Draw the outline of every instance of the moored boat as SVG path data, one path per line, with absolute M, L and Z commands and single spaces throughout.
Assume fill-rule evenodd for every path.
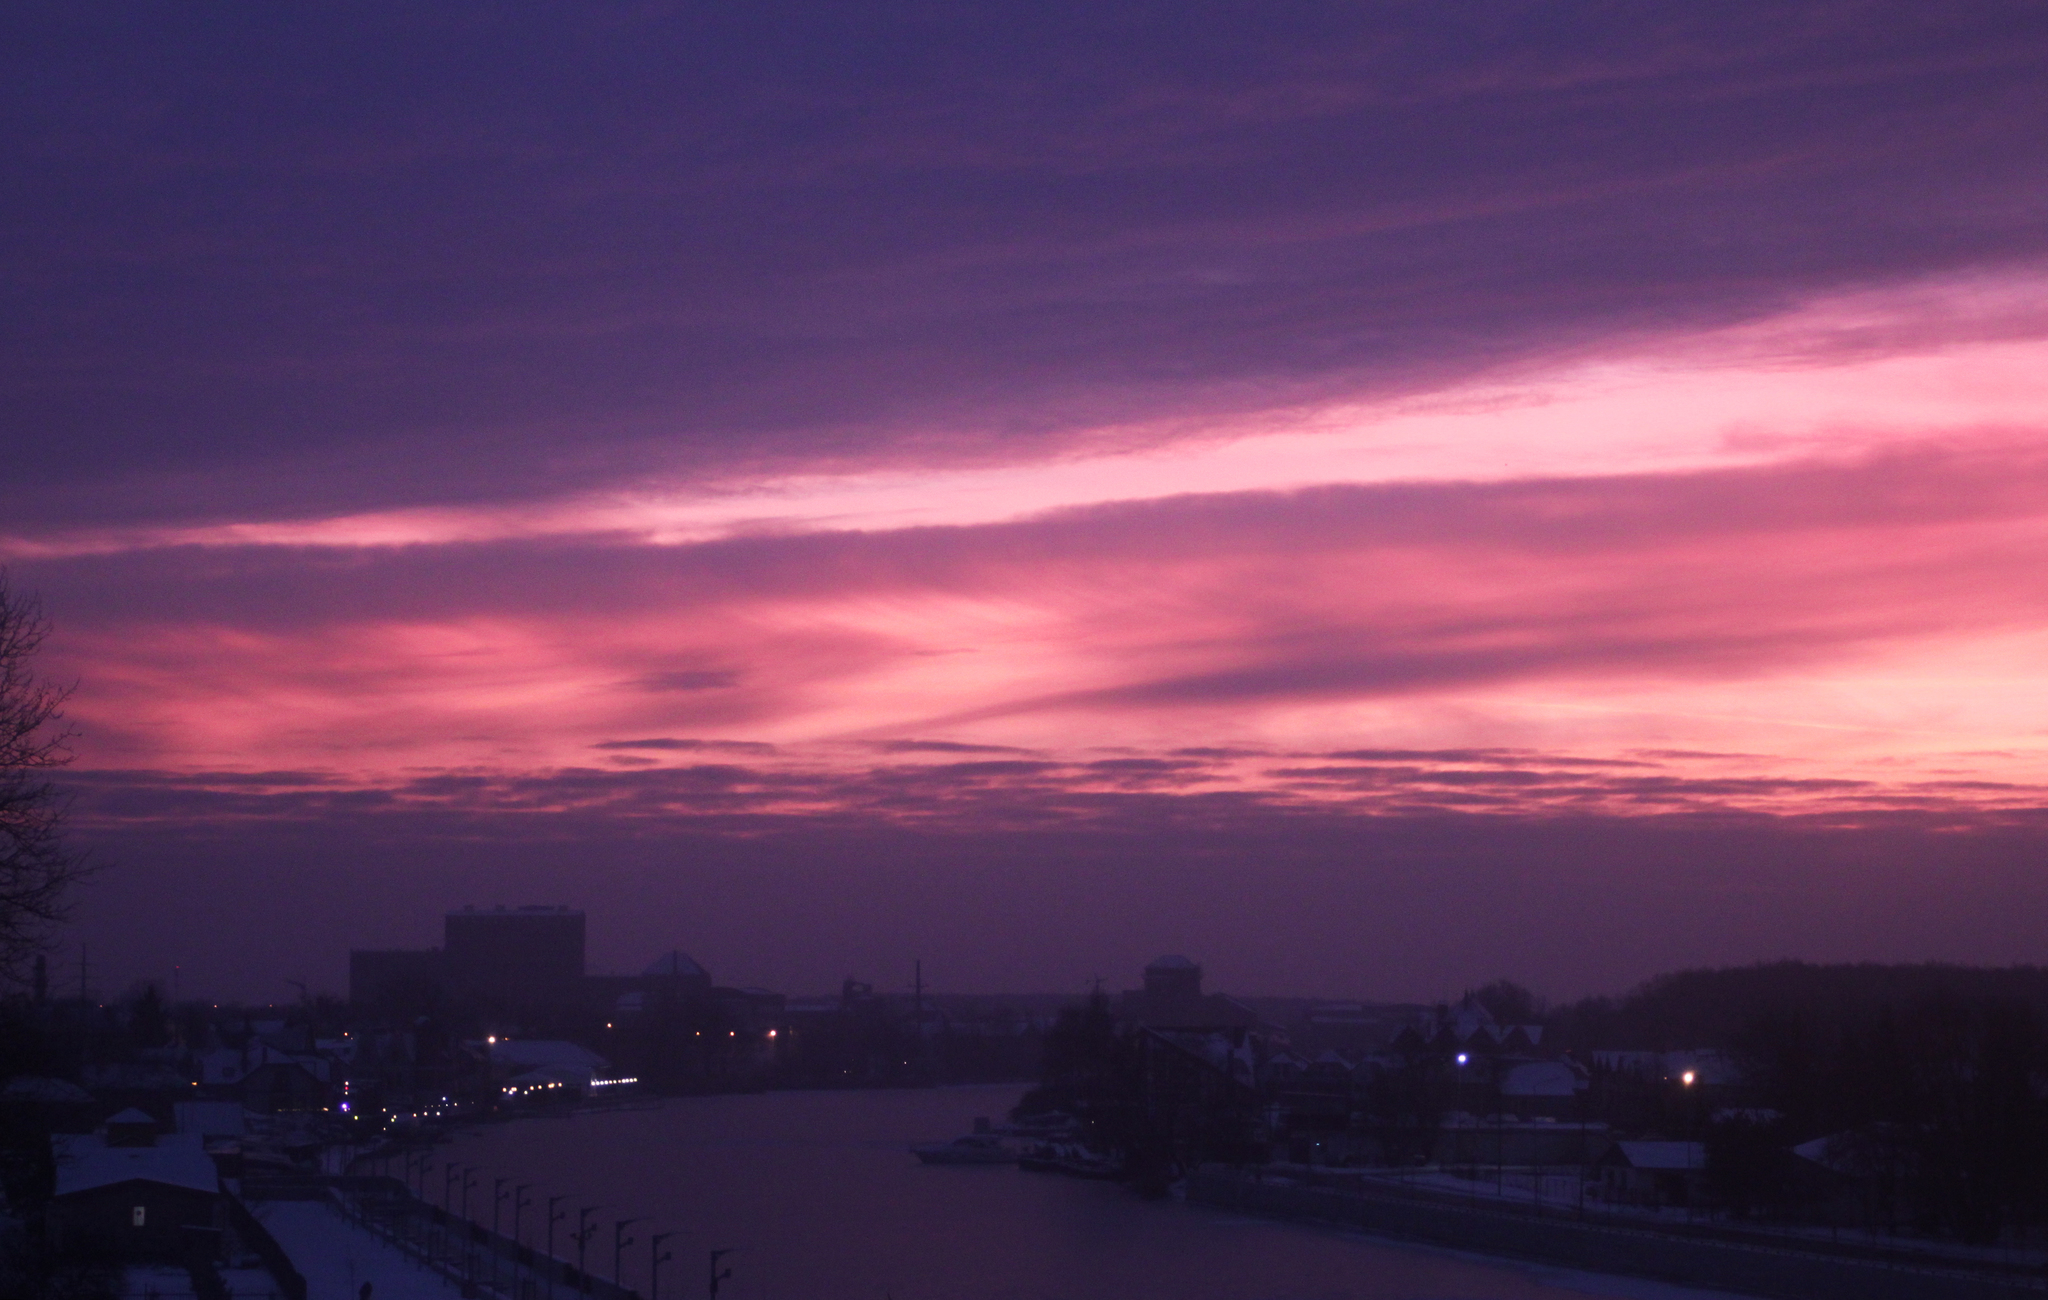
M 1019 1169 L 1035 1172 L 1055 1172 L 1086 1179 L 1113 1180 L 1123 1176 L 1122 1162 L 1116 1158 L 1093 1150 L 1079 1143 L 1067 1142 L 1044 1143 L 1018 1157 Z
M 1016 1163 L 1019 1156 L 996 1135 L 976 1133 L 949 1142 L 918 1144 L 912 1146 L 911 1151 L 922 1163 L 938 1165 L 987 1165 Z

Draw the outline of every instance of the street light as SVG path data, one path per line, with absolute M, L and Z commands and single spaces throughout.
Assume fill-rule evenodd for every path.
M 661 1244 L 677 1234 L 673 1232 L 652 1235 L 650 1241 L 650 1272 L 648 1292 L 649 1300 L 659 1300 L 659 1268 L 661 1263 L 672 1259 L 672 1253 L 661 1251 Z
M 589 1216 L 594 1214 L 600 1206 L 582 1207 L 579 1211 L 579 1230 L 573 1235 L 578 1247 L 578 1273 L 587 1279 L 587 1270 L 585 1266 L 585 1253 L 588 1241 L 596 1230 L 596 1224 L 588 1222 Z
M 559 1195 L 547 1199 L 546 1252 L 548 1260 L 548 1291 L 552 1299 L 555 1277 L 558 1267 L 553 1248 L 555 1223 L 566 1219 L 566 1211 L 558 1211 L 556 1207 L 558 1203 L 569 1198 Z
M 708 1294 L 712 1300 L 716 1300 L 721 1282 L 732 1277 L 732 1268 L 728 1265 L 722 1272 L 719 1267 L 719 1261 L 723 1256 L 733 1253 L 736 1247 L 710 1251 L 710 1266 Z
M 444 1211 L 452 1212 L 454 1208 L 453 1188 L 458 1176 L 458 1166 L 452 1162 L 448 1162 L 444 1167 Z
M 614 1283 L 622 1286 L 622 1262 L 624 1250 L 627 1246 L 635 1243 L 636 1239 L 627 1236 L 625 1230 L 629 1225 L 642 1221 L 642 1218 L 629 1218 L 615 1221 L 615 1238 Z
M 513 1198 L 514 1220 L 514 1236 L 515 1244 L 523 1247 L 523 1238 L 521 1226 L 523 1209 L 529 1207 L 533 1203 L 524 1195 L 531 1188 L 530 1184 L 515 1185 Z
M 463 1175 L 461 1180 L 462 1200 L 462 1216 L 465 1221 L 469 1221 L 469 1192 L 476 1184 L 474 1175 L 478 1171 L 476 1166 L 462 1166 Z
M 500 1235 L 500 1213 L 502 1204 L 507 1195 L 505 1187 L 510 1181 L 509 1177 L 494 1178 L 494 1190 L 492 1231 L 494 1235 Z
M 546 1207 L 547 1211 L 546 1236 L 546 1254 L 553 1259 L 554 1225 L 566 1219 L 566 1211 L 559 1211 L 555 1208 L 559 1203 L 569 1198 L 564 1194 L 547 1198 Z

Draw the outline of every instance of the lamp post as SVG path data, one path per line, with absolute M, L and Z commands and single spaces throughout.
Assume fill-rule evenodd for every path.
M 629 1218 L 616 1221 L 615 1234 L 614 1283 L 622 1286 L 622 1261 L 625 1248 L 637 1240 L 627 1235 L 625 1230 L 630 1225 L 643 1220 L 639 1218 Z
M 547 1199 L 546 1252 L 548 1260 L 548 1289 L 551 1300 L 557 1266 L 553 1248 L 555 1224 L 566 1218 L 566 1211 L 557 1211 L 556 1206 L 568 1197 L 558 1195 Z
M 492 1238 L 489 1246 L 491 1257 L 491 1284 L 494 1291 L 498 1288 L 501 1253 L 499 1246 L 501 1239 L 501 1208 L 507 1196 L 506 1185 L 511 1181 L 509 1177 L 497 1177 L 493 1183 L 493 1207 Z
M 662 1243 L 678 1234 L 672 1232 L 652 1235 L 650 1239 L 650 1270 L 648 1292 L 648 1300 L 659 1300 L 659 1268 L 661 1263 L 672 1259 L 672 1254 L 661 1249 Z
M 732 1269 L 729 1265 L 721 1271 L 719 1267 L 719 1261 L 723 1256 L 734 1253 L 735 1247 L 710 1251 L 710 1260 L 708 1293 L 711 1300 L 716 1300 L 721 1282 L 732 1277 Z
M 579 1229 L 573 1236 L 577 1244 L 578 1274 L 587 1277 L 587 1270 L 585 1260 L 585 1254 L 588 1241 L 596 1230 L 596 1224 L 588 1222 L 588 1217 L 596 1212 L 599 1207 L 580 1207 L 579 1214 Z
M 454 1208 L 453 1188 L 458 1176 L 458 1166 L 451 1161 L 444 1166 L 444 1210 L 452 1212 Z
M 553 1259 L 554 1225 L 566 1219 L 566 1211 L 557 1211 L 556 1206 L 569 1197 L 562 1195 L 547 1198 L 546 1207 L 546 1254 Z
M 515 1245 L 524 1246 L 521 1226 L 523 1209 L 532 1206 L 532 1201 L 525 1195 L 531 1188 L 530 1184 L 515 1185 L 513 1199 L 513 1221 Z
M 464 1225 L 462 1230 L 463 1244 L 464 1278 L 466 1283 L 474 1284 L 474 1247 L 469 1209 L 469 1193 L 476 1184 L 477 1167 L 464 1165 L 462 1169 L 461 1187 L 462 1195 L 461 1217 Z

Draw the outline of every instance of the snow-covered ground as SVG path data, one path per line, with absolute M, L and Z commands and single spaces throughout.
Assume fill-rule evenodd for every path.
M 124 1300 L 190 1300 L 194 1295 L 189 1275 L 185 1269 L 161 1265 L 136 1265 L 123 1269 L 120 1282 L 120 1293 Z
M 448 1300 L 460 1290 L 433 1270 L 421 1266 L 374 1235 L 350 1223 L 323 1201 L 275 1201 L 254 1205 L 253 1210 L 308 1283 L 308 1300 L 360 1300 L 363 1283 L 372 1284 L 371 1300 Z

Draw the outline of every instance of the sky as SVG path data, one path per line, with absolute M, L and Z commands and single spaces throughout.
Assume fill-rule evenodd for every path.
M 289 978 L 340 991 L 349 947 L 431 945 L 449 907 L 550 902 L 589 911 L 593 968 L 628 969 L 680 946 L 728 982 L 800 990 L 907 982 L 915 958 L 941 991 L 1079 990 L 1180 950 L 1237 992 L 1430 1000 L 1505 975 L 1556 998 L 1620 991 L 1662 969 L 1775 959 L 2041 962 L 2048 923 L 2048 11 L 2035 3 L 1547 4 L 490 5 L 10 6 L 0 47 L 0 562 L 53 620 L 41 667 L 73 691 L 72 840 L 101 863 L 57 949 L 63 979 L 84 947 L 105 992 L 147 977 L 219 997 L 286 998 Z

